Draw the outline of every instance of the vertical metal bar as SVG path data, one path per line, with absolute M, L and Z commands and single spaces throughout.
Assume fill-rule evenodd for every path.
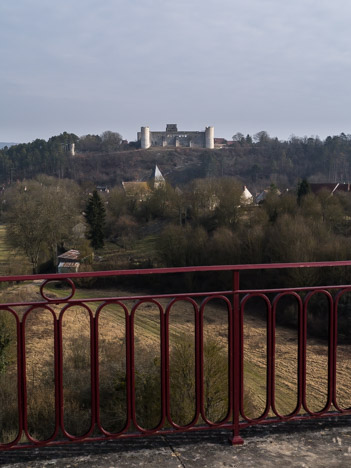
M 275 303 L 271 311 L 271 350 L 267 350 L 270 354 L 270 367 L 271 371 L 270 376 L 270 406 L 276 414 L 275 395 L 276 373 L 276 305 Z
M 97 396 L 99 392 L 98 374 L 97 365 L 98 344 L 97 343 L 98 338 L 97 334 L 97 330 L 96 317 L 92 316 L 94 317 L 90 317 L 90 356 L 91 378 L 91 426 L 93 431 L 93 429 L 98 420 L 98 411 Z
M 336 364 L 337 354 L 336 347 L 337 335 L 337 331 L 335 328 L 336 324 L 335 319 L 334 305 L 334 301 L 329 301 L 329 336 L 328 343 L 329 347 L 328 352 L 328 395 L 329 409 L 331 404 L 335 401 L 336 385 L 335 379 L 336 373 Z
M 334 301 L 334 305 L 332 313 L 333 313 L 333 331 L 334 335 L 333 350 L 333 361 L 332 384 L 332 401 L 335 407 L 338 408 L 337 397 L 337 380 L 336 376 L 337 366 L 337 361 L 338 339 L 338 310 L 339 296 L 338 294 Z
M 164 342 L 165 362 L 165 387 L 166 409 L 166 415 L 168 422 L 172 422 L 171 413 L 171 407 L 170 376 L 170 370 L 169 347 L 169 304 L 166 310 L 165 323 L 165 338 Z
M 135 393 L 135 367 L 134 356 L 135 352 L 134 347 L 134 315 L 133 310 L 129 318 L 129 323 L 128 332 L 130 348 L 129 351 L 129 393 L 128 397 L 129 403 L 130 418 L 136 428 L 137 423 L 136 418 Z
M 232 348 L 234 353 L 233 360 L 233 385 L 232 389 L 233 393 L 232 397 L 233 399 L 233 437 L 229 441 L 234 445 L 243 444 L 243 440 L 239 433 L 240 404 L 241 392 L 241 355 L 242 351 L 241 347 L 242 339 L 240 325 L 240 296 L 239 298 L 240 280 L 239 271 L 233 271 L 233 278 L 233 332 L 232 330 L 233 344 Z
M 306 362 L 307 356 L 306 357 L 307 351 L 307 309 L 306 300 L 305 298 L 303 308 L 303 312 L 301 328 L 301 341 L 299 344 L 299 359 L 301 372 L 300 370 L 299 375 L 299 394 L 301 394 L 303 407 L 307 413 L 307 398 L 306 393 L 307 389 L 306 388 L 307 384 L 306 380 L 307 380 L 306 376 L 307 366 Z
M 299 409 L 303 407 L 304 401 L 303 380 L 304 378 L 304 353 L 303 348 L 304 344 L 304 308 L 302 300 L 298 303 L 298 358 L 297 394 L 297 406 Z
M 18 410 L 19 414 L 19 430 L 22 436 L 23 430 L 27 432 L 27 408 L 26 385 L 25 355 L 24 330 L 24 325 L 22 319 L 18 326 L 18 354 L 17 358 L 18 372 L 18 398 L 19 406 Z
M 266 405 L 265 418 L 272 407 L 272 403 L 274 400 L 274 383 L 275 375 L 274 377 L 275 355 L 275 323 L 273 326 L 273 314 L 271 304 L 266 304 L 267 311 L 266 332 L 266 354 L 267 352 L 266 361 L 267 368 L 266 379 Z
M 62 432 L 65 433 L 64 424 L 64 413 L 63 390 L 63 353 L 62 330 L 62 321 L 61 318 L 58 322 L 57 331 L 57 374 L 58 380 L 57 384 L 58 392 L 59 425 Z
M 99 373 L 99 354 L 98 329 L 98 325 L 99 317 L 95 312 L 94 320 L 95 324 L 94 331 L 94 336 L 95 358 L 95 422 L 98 426 L 101 424 L 100 419 L 100 396 Z
M 201 312 L 196 312 L 195 321 L 195 359 L 196 391 L 196 415 L 203 414 L 201 415 L 206 416 L 205 406 L 204 399 L 204 348 L 203 325 L 203 311 Z
M 132 376 L 131 378 L 132 373 L 131 366 L 132 366 L 131 361 L 132 357 L 131 348 L 132 347 L 131 340 L 131 331 L 130 333 L 131 327 L 130 323 L 131 321 L 131 317 L 128 310 L 128 312 L 125 312 L 125 343 L 126 343 L 125 347 L 126 369 L 126 426 L 124 427 L 128 428 L 130 426 L 132 414 L 131 398 L 132 390 L 131 391 L 132 385 Z
M 166 379 L 166 368 L 167 364 L 166 353 L 166 343 L 168 332 L 166 329 L 167 324 L 165 322 L 165 314 L 163 308 L 159 311 L 160 313 L 160 341 L 161 363 L 161 370 L 160 368 L 161 376 L 161 404 L 162 422 L 162 426 L 165 425 L 167 409 L 166 404 L 167 393 L 166 388 L 167 384 Z

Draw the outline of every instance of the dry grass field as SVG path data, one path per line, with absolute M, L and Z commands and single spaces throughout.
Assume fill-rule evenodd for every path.
M 23 254 L 11 248 L 8 244 L 6 240 L 6 226 L 0 224 L 0 275 L 22 274 L 31 273 L 31 268 L 29 262 Z

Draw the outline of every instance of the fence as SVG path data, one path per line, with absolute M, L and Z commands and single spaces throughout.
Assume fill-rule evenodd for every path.
M 301 419 L 350 414 L 351 352 L 348 346 L 348 296 L 351 292 L 351 285 L 304 286 L 255 289 L 240 288 L 240 276 L 243 272 L 294 271 L 322 270 L 326 267 L 349 269 L 351 261 L 289 264 L 242 265 L 134 270 L 48 275 L 1 277 L 0 282 L 11 284 L 2 292 L 10 295 L 0 306 L 0 354 L 1 450 L 76 442 L 221 428 L 230 430 L 232 444 L 243 443 L 239 432 L 250 425 Z M 153 278 L 171 275 L 172 280 L 187 273 L 193 275 L 206 274 L 215 278 L 223 274 L 231 276 L 231 286 L 224 290 L 157 294 L 123 293 L 123 284 L 96 289 L 88 282 L 147 275 Z M 283 328 L 276 323 L 283 311 L 291 330 Z M 322 336 L 310 336 L 317 321 L 322 325 Z

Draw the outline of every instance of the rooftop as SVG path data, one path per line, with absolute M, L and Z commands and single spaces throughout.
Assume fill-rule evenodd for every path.
M 74 261 L 79 259 L 80 253 L 78 250 L 72 249 L 71 249 L 58 256 L 58 259 L 60 259 L 60 261 Z

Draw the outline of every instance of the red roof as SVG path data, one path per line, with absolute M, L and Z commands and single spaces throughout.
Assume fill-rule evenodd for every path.
M 339 192 L 350 192 L 351 190 L 350 184 L 342 183 L 310 183 L 311 192 L 316 193 L 322 190 L 326 190 L 330 192 L 330 193 Z
M 224 138 L 214 138 L 214 143 L 217 144 L 227 144 L 227 140 Z
M 72 249 L 68 251 L 67 251 L 57 257 L 61 261 L 71 261 L 78 260 L 80 255 L 80 252 L 77 250 Z

